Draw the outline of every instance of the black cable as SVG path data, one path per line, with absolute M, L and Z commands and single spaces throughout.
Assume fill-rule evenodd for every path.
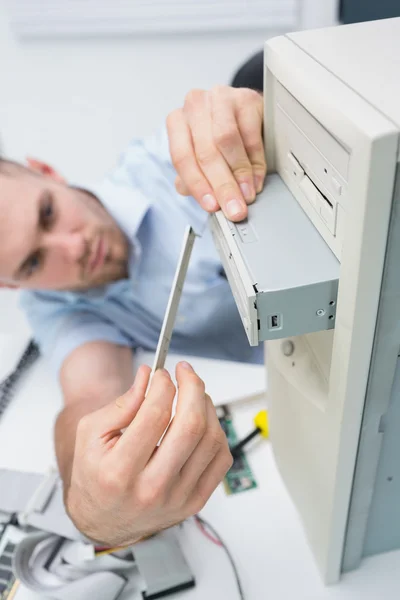
M 215 529 L 204 519 L 197 514 L 194 518 L 204 526 L 208 528 L 218 541 L 220 542 L 221 546 L 225 551 L 231 564 L 235 577 L 239 593 L 240 599 L 245 600 L 245 596 L 243 590 L 238 570 L 234 560 L 227 546 L 224 542 L 221 537 Z
M 0 417 L 5 410 L 12 399 L 16 390 L 16 387 L 22 376 L 31 365 L 36 361 L 39 356 L 39 349 L 36 343 L 32 339 L 27 346 L 23 354 L 19 360 L 13 372 L 6 377 L 0 384 Z

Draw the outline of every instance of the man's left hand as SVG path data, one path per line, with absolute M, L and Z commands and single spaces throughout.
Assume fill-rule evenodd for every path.
M 250 89 L 219 86 L 209 91 L 193 90 L 187 94 L 183 107 L 174 111 L 168 116 L 167 124 L 172 161 L 177 172 L 176 188 L 180 194 L 193 196 L 206 211 L 211 212 L 221 209 L 230 220 L 239 221 L 247 217 L 247 205 L 255 200 L 256 193 L 261 191 L 266 173 L 266 165 L 262 135 L 263 113 L 263 100 L 260 94 Z

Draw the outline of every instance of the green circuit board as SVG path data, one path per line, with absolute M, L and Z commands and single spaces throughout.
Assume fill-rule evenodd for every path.
M 228 472 L 224 480 L 224 487 L 227 495 L 236 494 L 253 489 L 257 487 L 257 483 L 245 455 L 242 450 L 234 460 L 234 462 L 231 468 Z M 233 422 L 228 410 L 225 408 L 223 416 L 219 419 L 222 427 L 227 437 L 229 446 L 232 448 L 239 441 L 234 426 Z

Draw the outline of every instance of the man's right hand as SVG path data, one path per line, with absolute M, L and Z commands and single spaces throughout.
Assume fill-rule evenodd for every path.
M 104 545 L 111 546 L 130 545 L 142 537 L 174 525 L 201 510 L 232 464 L 232 458 L 225 435 L 220 425 L 211 399 L 205 392 L 204 383 L 187 363 L 180 363 L 177 367 L 178 399 L 176 415 L 169 425 L 176 388 L 166 370 L 156 371 L 146 396 L 150 372 L 148 367 L 140 367 L 132 388 L 113 403 L 83 417 L 78 425 L 72 474 L 66 500 L 67 509 L 76 526 L 89 538 Z M 158 448 L 157 445 L 167 426 L 167 432 Z

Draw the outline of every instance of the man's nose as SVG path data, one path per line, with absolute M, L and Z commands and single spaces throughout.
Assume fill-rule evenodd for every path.
M 79 233 L 71 232 L 73 233 L 57 233 L 53 232 L 47 234 L 43 244 L 46 249 L 59 251 L 68 261 L 77 262 L 82 259 L 86 252 L 86 243 L 84 237 Z

